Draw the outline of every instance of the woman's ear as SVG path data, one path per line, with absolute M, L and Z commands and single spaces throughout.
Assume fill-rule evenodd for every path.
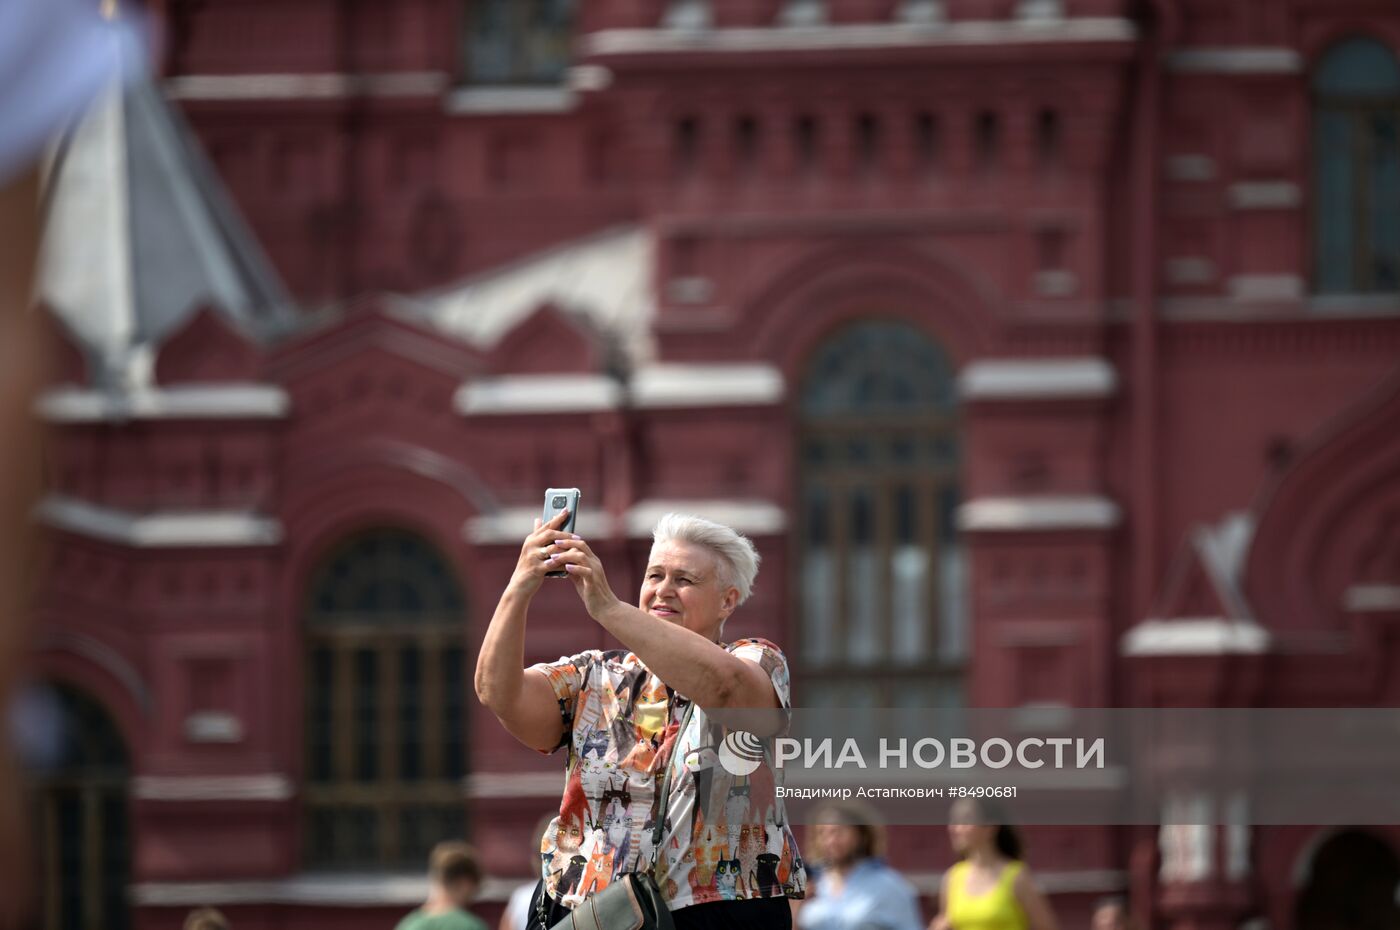
M 736 587 L 731 587 L 726 590 L 721 606 L 722 611 L 725 619 L 737 608 L 739 599 L 739 593 Z

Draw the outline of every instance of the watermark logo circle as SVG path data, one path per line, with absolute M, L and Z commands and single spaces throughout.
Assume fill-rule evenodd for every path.
M 746 776 L 752 774 L 762 764 L 764 757 L 764 746 L 761 738 L 752 733 L 740 729 L 728 733 L 724 738 L 718 750 L 718 759 L 724 770 L 735 776 Z

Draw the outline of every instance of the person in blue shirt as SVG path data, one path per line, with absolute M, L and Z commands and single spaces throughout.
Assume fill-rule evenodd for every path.
M 874 812 L 862 805 L 847 802 L 823 807 L 809 828 L 821 869 L 815 888 L 816 892 L 796 913 L 799 930 L 923 930 L 917 894 L 913 886 L 881 858 L 884 852 L 884 831 Z

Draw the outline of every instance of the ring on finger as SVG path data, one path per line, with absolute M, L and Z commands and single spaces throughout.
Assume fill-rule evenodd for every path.
M 545 546 L 540 548 L 540 554 L 543 559 L 548 559 L 550 556 L 550 546 Z

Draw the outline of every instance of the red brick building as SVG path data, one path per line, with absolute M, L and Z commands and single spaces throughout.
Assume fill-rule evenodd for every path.
M 765 568 L 737 623 L 788 648 L 802 705 L 1381 706 L 1400 699 L 1400 392 L 1400 8 L 1374 0 L 611 0 L 331 2 L 327 0 L 167 0 L 162 87 L 194 132 L 144 86 L 107 105 L 77 131 L 58 172 L 43 296 L 63 351 L 40 413 L 52 424 L 38 667 L 75 739 L 42 779 L 36 803 L 46 890 L 43 927 L 176 927 L 190 905 L 218 904 L 242 927 L 382 926 L 422 894 L 421 861 L 433 840 L 465 831 L 488 857 L 492 903 L 529 871 L 528 829 L 558 796 L 558 767 L 516 746 L 469 695 L 465 672 L 544 486 L 577 484 L 585 497 L 580 530 L 598 544 L 619 590 L 633 588 L 655 516 L 682 507 L 731 523 L 758 541 Z M 1384 831 L 1080 828 L 1030 831 L 1031 860 L 1069 927 L 1100 893 L 1122 892 L 1151 927 L 1394 925 L 1397 833 Z M 530 653 L 550 658 L 598 640 L 568 589 L 541 594 L 531 619 Z M 949 854 L 942 836 L 895 832 L 892 858 L 930 895 Z

